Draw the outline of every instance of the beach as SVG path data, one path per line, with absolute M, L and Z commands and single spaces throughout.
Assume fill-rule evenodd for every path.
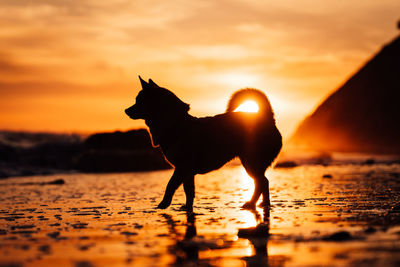
M 254 184 L 241 166 L 232 164 L 212 173 L 196 176 L 196 195 L 193 213 L 188 214 L 180 209 L 185 199 L 183 189 L 179 188 L 170 207 L 164 210 L 155 209 L 161 199 L 172 170 L 132 173 L 90 174 L 73 173 L 42 176 L 18 177 L 0 180 L 0 266 L 73 266 L 77 267 L 102 266 L 169 266 L 174 265 L 199 266 L 399 266 L 400 259 L 400 164 L 367 162 L 367 164 L 305 165 L 289 168 L 269 169 L 266 174 L 270 181 L 272 209 L 251 211 L 240 209 L 244 202 L 250 199 Z

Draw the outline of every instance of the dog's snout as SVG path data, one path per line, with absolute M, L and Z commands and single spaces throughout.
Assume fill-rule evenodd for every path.
M 132 118 L 134 114 L 133 107 L 133 106 L 130 107 L 125 109 L 125 113 L 130 117 Z
M 138 109 L 136 105 L 134 105 L 130 107 L 126 109 L 125 108 L 125 113 L 132 119 L 140 119 L 141 117 L 141 113 L 139 109 Z

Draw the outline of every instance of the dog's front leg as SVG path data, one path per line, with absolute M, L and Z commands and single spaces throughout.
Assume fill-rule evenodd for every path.
M 186 204 L 184 207 L 185 210 L 190 212 L 193 211 L 193 202 L 195 195 L 194 174 L 186 174 L 183 181 L 184 189 L 186 197 Z
M 175 170 L 167 185 L 165 193 L 163 199 L 159 204 L 159 205 L 156 207 L 160 209 L 164 209 L 166 208 L 171 204 L 172 198 L 174 194 L 177 189 L 183 182 L 183 178 L 182 173 L 175 169 Z

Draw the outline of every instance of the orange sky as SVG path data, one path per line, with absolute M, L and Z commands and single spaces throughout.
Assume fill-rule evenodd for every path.
M 12 0 L 0 0 L 0 129 L 66 132 L 81 132 L 121 130 L 144 126 L 143 122 L 130 120 L 123 112 L 133 101 L 139 89 L 138 73 L 145 79 L 151 78 L 160 85 L 171 89 L 186 102 L 191 103 L 191 114 L 198 116 L 216 114 L 224 111 L 227 100 L 234 91 L 243 87 L 253 87 L 261 89 L 267 93 L 275 110 L 278 124 L 284 136 L 288 136 L 303 117 L 311 112 L 318 103 L 355 71 L 385 43 L 391 40 L 398 32 L 395 25 L 399 18 L 400 0 L 318 1 L 251 1 L 247 0 L 225 1 L 185 1 L 181 0 L 163 1 L 142 1 L 120 0 L 107 1 L 49 0 L 24 1 Z

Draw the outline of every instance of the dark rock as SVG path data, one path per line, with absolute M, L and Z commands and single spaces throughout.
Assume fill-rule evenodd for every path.
M 48 233 L 47 236 L 52 237 L 50 238 L 56 239 L 60 236 L 60 232 L 50 232 L 52 233 Z
M 363 231 L 367 234 L 371 234 L 377 232 L 377 230 L 373 227 L 369 227 L 365 230 Z
M 126 132 L 122 132 L 118 131 L 111 133 L 100 133 L 94 134 L 90 136 L 85 140 L 84 145 L 87 150 L 138 150 L 145 149 L 145 150 L 153 148 L 151 142 L 150 136 L 147 130 L 140 129 L 138 130 L 131 130 Z
M 51 181 L 46 183 L 46 184 L 51 185 L 61 185 L 65 184 L 65 181 L 62 179 L 58 179 Z
M 143 225 L 137 224 L 133 226 L 135 227 L 133 228 L 138 229 L 142 229 L 143 227 Z
M 100 133 L 89 136 L 85 141 L 81 136 L 73 135 L 51 134 L 42 133 L 0 132 L 0 178 L 5 178 L 15 176 L 20 176 L 53 174 L 61 172 L 78 170 L 86 172 L 113 172 L 158 170 L 171 168 L 170 164 L 166 161 L 160 149 L 152 147 L 149 133 L 143 129 L 124 132 L 104 133 Z M 62 179 L 54 183 L 48 183 L 60 185 L 63 184 Z
M 168 169 L 172 166 L 168 164 L 159 149 L 150 149 L 148 150 L 139 150 L 135 151 L 125 150 L 105 150 L 95 151 L 93 150 L 84 152 L 77 160 L 75 165 L 79 170 L 87 172 L 116 172 L 139 171 L 144 171 L 166 169 Z
M 138 233 L 125 231 L 120 233 L 122 235 L 128 236 L 126 237 L 133 236 L 138 235 L 136 234 Z
M 75 267 L 94 267 L 94 266 L 91 262 L 87 261 L 77 261 L 79 262 L 75 262 Z
M 136 171 L 145 171 L 171 168 L 171 165 L 167 163 L 160 149 L 152 147 L 149 133 L 142 129 L 125 132 L 101 133 L 92 135 L 84 143 L 85 148 L 81 155 L 76 159 L 75 164 L 76 168 L 82 171 L 89 172 L 113 172 Z
M 86 251 L 90 248 L 96 245 L 93 243 L 90 244 L 87 244 L 78 246 L 78 249 L 82 251 Z
M 363 163 L 366 165 L 371 165 L 375 164 L 375 160 L 371 158 L 372 159 L 368 159 Z
M 38 249 L 40 251 L 44 253 L 45 254 L 50 254 L 51 247 L 48 245 L 41 245 L 43 246 L 39 246 Z
M 27 225 L 15 225 L 11 226 L 11 230 L 20 229 L 31 229 L 35 227 L 35 225 L 31 224 Z
M 322 240 L 327 241 L 348 241 L 353 239 L 353 238 L 349 232 L 345 231 L 340 231 L 326 237 L 322 238 Z
M 76 229 L 83 229 L 87 228 L 88 223 L 74 223 L 76 224 L 72 224 L 71 226 Z
M 291 168 L 296 167 L 299 165 L 296 162 L 292 161 L 282 161 L 284 162 L 279 162 L 274 166 L 277 168 Z

